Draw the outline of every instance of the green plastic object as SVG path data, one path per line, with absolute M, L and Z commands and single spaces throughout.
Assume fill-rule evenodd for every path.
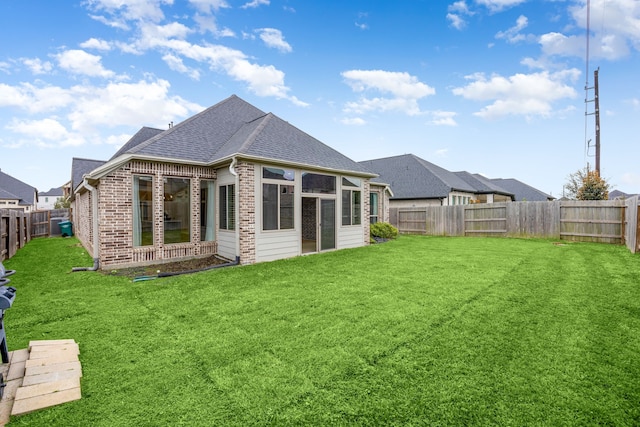
M 69 221 L 63 221 L 59 223 L 60 230 L 62 237 L 68 237 L 73 236 L 72 223 Z

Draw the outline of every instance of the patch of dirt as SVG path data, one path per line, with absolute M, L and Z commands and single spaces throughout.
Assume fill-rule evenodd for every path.
M 169 273 L 182 272 L 194 270 L 198 270 L 217 265 L 228 263 L 229 261 L 211 255 L 211 257 L 199 258 L 174 262 L 135 267 L 119 269 L 103 270 L 103 274 L 122 276 L 133 278 L 143 276 L 155 276 L 162 273 Z

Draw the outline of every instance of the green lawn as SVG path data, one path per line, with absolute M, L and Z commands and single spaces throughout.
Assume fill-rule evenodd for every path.
M 70 272 L 73 266 L 91 266 L 91 259 L 74 238 L 35 239 L 4 265 L 17 271 L 10 284 L 18 289 L 14 306 L 6 312 L 5 323 L 10 351 L 27 347 L 29 340 L 76 339 L 81 349 L 83 399 L 12 419 L 12 425 L 65 426 L 264 425 L 577 425 L 640 425 L 640 256 L 630 254 L 626 247 L 600 244 L 558 244 L 543 240 L 403 236 L 384 244 L 243 267 L 232 267 L 194 274 L 140 282 L 94 272 Z

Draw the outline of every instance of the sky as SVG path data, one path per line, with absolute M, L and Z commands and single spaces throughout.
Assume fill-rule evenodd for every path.
M 360 161 L 411 153 L 453 172 L 466 171 L 494 178 L 514 178 L 559 198 L 570 174 L 595 165 L 595 108 L 594 71 L 598 69 L 601 175 L 614 190 L 640 194 L 640 0 L 401 0 L 65 0 L 0 0 L 0 170 L 44 192 L 70 180 L 72 158 L 107 160 L 143 126 L 165 129 L 235 94 L 265 112 L 271 112 L 356 161 Z

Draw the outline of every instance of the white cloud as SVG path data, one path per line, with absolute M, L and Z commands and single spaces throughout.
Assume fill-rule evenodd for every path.
M 448 12 L 446 16 L 447 20 L 452 24 L 450 25 L 459 30 L 462 30 L 466 25 L 466 21 L 462 16 L 471 16 L 475 14 L 469 8 L 465 0 L 460 0 L 462 1 L 457 1 L 452 4 L 448 6 Z
M 361 23 L 355 22 L 355 26 L 361 30 L 365 30 L 369 28 L 367 24 L 365 23 Z
M 486 7 L 493 12 L 498 12 L 518 5 L 522 3 L 526 2 L 526 0 L 476 0 L 476 4 L 482 5 Z
M 342 73 L 342 76 L 347 79 L 347 83 L 355 92 L 362 92 L 370 89 L 391 94 L 397 97 L 410 98 L 414 98 L 418 99 L 426 96 L 435 94 L 435 90 L 426 84 L 419 81 L 416 77 L 404 72 L 396 72 L 380 70 L 350 70 Z
M 173 70 L 187 75 L 194 80 L 200 80 L 200 73 L 198 70 L 187 67 L 183 62 L 182 59 L 174 55 L 168 54 L 161 57 L 169 67 L 169 68 Z
M 116 74 L 114 72 L 106 69 L 102 66 L 100 56 L 90 54 L 82 50 L 68 50 L 54 56 L 59 62 L 60 67 L 74 74 L 108 78 L 112 77 Z
M 268 5 L 270 4 L 270 0 L 253 0 L 250 2 L 246 3 L 240 7 L 243 9 L 252 8 L 256 8 L 260 6 L 261 5 Z
M 43 61 L 38 58 L 23 58 L 22 63 L 30 69 L 32 73 L 37 75 L 40 74 L 47 74 L 51 72 L 54 66 L 48 61 Z
M 431 118 L 427 123 L 432 125 L 445 126 L 457 126 L 457 122 L 455 120 L 456 112 L 443 111 L 437 110 L 439 111 L 434 111 L 430 112 Z
M 306 106 L 307 104 L 288 94 L 290 89 L 284 83 L 284 72 L 271 65 L 262 65 L 251 63 L 243 52 L 220 45 L 207 44 L 195 45 L 183 40 L 167 38 L 169 31 L 158 31 L 157 26 L 143 26 L 142 38 L 134 44 L 130 49 L 139 50 L 155 49 L 164 50 L 169 49 L 177 57 L 181 56 L 195 61 L 208 63 L 211 68 L 227 73 L 234 80 L 246 83 L 250 91 L 259 96 L 272 96 L 277 98 L 288 99 L 296 105 Z
M 520 15 L 516 21 L 517 24 L 503 32 L 498 32 L 495 36 L 495 38 L 500 39 L 504 39 L 508 42 L 513 44 L 523 40 L 527 37 L 519 32 L 528 26 L 528 19 L 525 15 Z
M 474 114 L 487 119 L 493 119 L 510 115 L 537 116 L 548 117 L 554 112 L 552 104 L 562 99 L 576 97 L 576 91 L 565 82 L 575 82 L 581 73 L 576 68 L 555 73 L 543 72 L 528 74 L 516 74 L 507 78 L 499 75 L 494 75 L 488 79 L 482 74 L 477 74 L 465 77 L 472 82 L 466 86 L 453 89 L 453 93 L 468 99 L 480 101 L 494 101 Z
M 459 30 L 463 29 L 466 25 L 466 21 L 459 15 L 451 13 L 448 13 L 446 17 L 450 22 L 453 27 Z
M 83 137 L 76 133 L 70 132 L 57 120 L 49 118 L 38 120 L 19 120 L 15 119 L 5 128 L 16 134 L 27 137 L 31 143 L 41 147 L 70 146 L 77 146 L 82 145 L 85 141 Z
M 435 94 L 435 90 L 426 84 L 419 81 L 416 77 L 404 72 L 395 72 L 380 70 L 350 70 L 342 73 L 348 85 L 356 92 L 372 91 L 390 95 L 390 98 L 379 97 L 371 98 L 362 97 L 356 102 L 348 102 L 345 107 L 345 112 L 361 114 L 372 111 L 386 112 L 391 111 L 399 111 L 409 115 L 417 115 L 421 113 L 417 100 Z
M 91 11 L 104 12 L 116 17 L 116 23 L 122 20 L 145 21 L 159 22 L 165 18 L 161 8 L 163 4 L 173 5 L 173 0 L 85 0 L 85 3 Z M 96 15 L 94 19 L 99 18 Z
M 259 36 L 261 40 L 265 43 L 267 47 L 274 48 L 282 52 L 288 53 L 292 51 L 292 47 L 285 41 L 281 31 L 277 29 L 271 28 L 263 28 L 259 29 L 254 30 Z
M 359 126 L 365 125 L 367 122 L 363 119 L 359 117 L 348 117 L 340 120 L 341 123 L 346 125 Z
M 435 153 L 436 157 L 441 158 L 446 158 L 448 154 L 449 149 L 437 149 Z
M 49 86 L 39 87 L 28 83 L 24 83 L 18 86 L 12 86 L 4 84 L 0 84 L 0 106 L 16 107 L 33 114 L 37 113 L 50 112 L 70 105 L 73 101 L 73 95 L 66 90 L 55 86 Z
M 635 0 L 591 0 L 590 5 L 591 10 L 590 22 L 589 56 L 593 59 L 599 59 L 616 60 L 629 56 L 632 48 L 640 52 L 640 3 Z M 555 32 L 551 32 L 538 37 L 544 54 L 548 55 L 586 57 L 586 51 L 585 34 L 572 35 Z M 569 11 L 578 29 L 582 32 L 586 29 L 587 13 L 587 4 L 583 1 L 573 6 L 569 7 Z
M 117 42 L 113 43 L 123 52 L 141 55 L 150 50 L 160 51 L 168 64 L 175 70 L 191 73 L 195 77 L 193 69 L 184 68 L 184 60 L 188 59 L 208 65 L 210 69 L 225 73 L 234 80 L 245 83 L 250 91 L 260 96 L 270 96 L 289 100 L 296 105 L 304 106 L 309 105 L 289 94 L 290 89 L 284 82 L 284 72 L 271 65 L 263 65 L 254 63 L 241 51 L 224 46 L 206 43 L 192 44 L 186 40 L 195 30 L 175 21 L 162 26 L 155 23 L 164 17 L 160 5 L 165 4 L 172 4 L 173 0 L 150 0 L 144 8 L 145 0 L 88 0 L 91 10 L 102 12 L 119 21 L 133 20 L 139 31 L 138 36 L 127 43 Z M 264 29 L 259 35 L 267 45 L 288 52 L 292 48 L 283 38 L 279 30 Z M 195 20 L 199 25 L 198 30 L 210 31 L 217 36 L 234 36 L 230 30 L 217 31 L 215 20 L 207 20 L 201 17 Z M 228 6 L 226 1 L 200 0 L 191 3 L 202 13 Z M 269 0 L 256 0 L 241 6 L 245 9 L 269 4 Z
M 85 86 L 72 88 L 75 98 L 72 110 L 68 115 L 73 130 L 80 132 L 91 132 L 98 127 L 112 127 L 126 125 L 139 127 L 141 123 L 148 123 L 151 119 L 155 125 L 160 125 L 178 117 L 185 117 L 193 113 L 201 111 L 203 107 L 185 100 L 180 97 L 168 95 L 170 85 L 167 81 L 159 79 L 154 81 L 140 81 L 136 83 L 111 83 L 103 87 L 97 87 Z
M 112 48 L 108 41 L 91 38 L 90 39 L 80 44 L 80 48 L 81 47 L 85 49 L 93 49 L 103 51 L 110 51 Z
M 201 12 L 209 14 L 213 11 L 217 11 L 222 8 L 230 8 L 229 4 L 224 0 L 188 0 L 195 8 Z
M 200 33 L 210 32 L 217 37 L 235 37 L 235 33 L 231 30 L 227 28 L 219 29 L 217 23 L 215 16 L 211 15 L 205 15 L 195 14 L 193 17 L 194 22 L 196 22 Z

